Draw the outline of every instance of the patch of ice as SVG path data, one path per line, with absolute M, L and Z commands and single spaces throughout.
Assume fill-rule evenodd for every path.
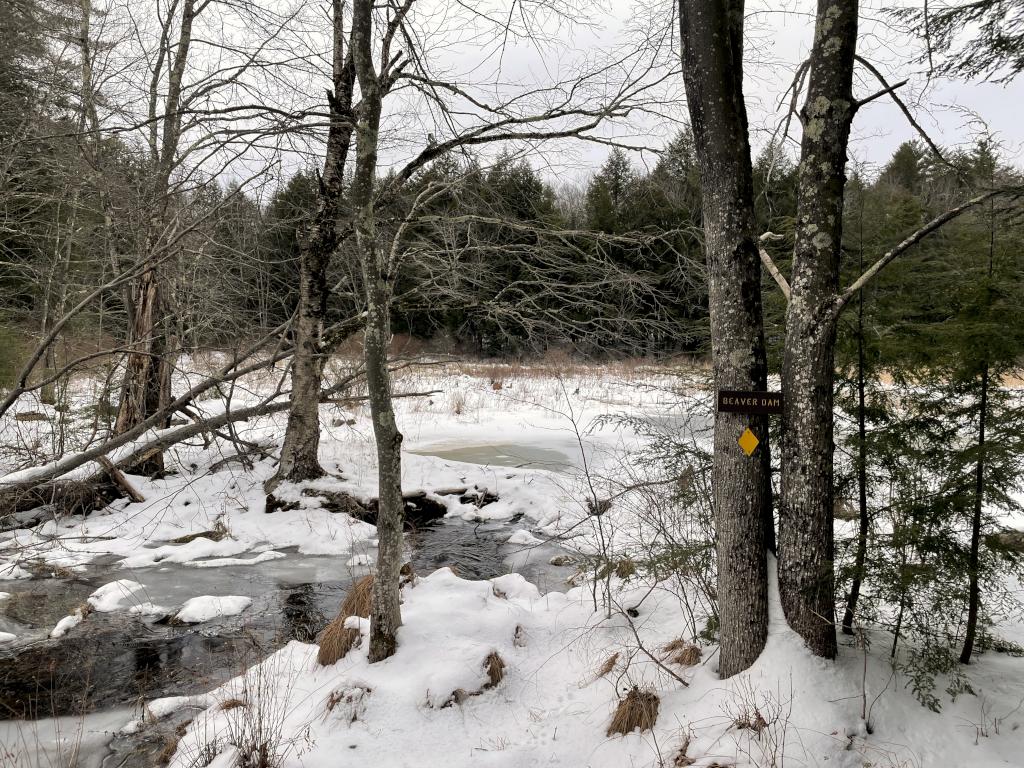
M 0 600 L 5 600 L 10 598 L 11 597 L 11 593 L 5 592 L 0 592 Z
M 12 642 L 17 639 L 15 634 L 4 632 L 0 632 L 0 644 L 7 644 Z
M 174 618 L 178 621 L 185 623 L 201 623 L 220 616 L 231 616 L 239 614 L 250 606 L 252 602 L 251 598 L 242 596 L 207 596 L 196 597 L 186 601 Z
M 349 567 L 365 566 L 372 565 L 373 561 L 370 555 L 366 554 L 359 554 L 352 557 L 346 561 L 346 566 Z

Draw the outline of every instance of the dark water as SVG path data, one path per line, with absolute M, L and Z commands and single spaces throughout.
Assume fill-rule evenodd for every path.
M 193 694 L 210 690 L 293 639 L 311 643 L 334 616 L 351 583 L 368 569 L 344 565 L 349 558 L 291 556 L 254 565 L 201 569 L 182 566 L 144 569 L 133 572 L 100 567 L 73 580 L 48 580 L 17 583 L 6 589 L 19 591 L 8 601 L 0 602 L 0 613 L 21 626 L 21 634 L 42 634 L 79 606 L 96 587 L 118 578 L 131 578 L 147 585 L 146 600 L 172 608 L 193 596 L 204 594 L 232 594 L 250 596 L 254 604 L 239 616 L 221 618 L 190 627 L 176 627 L 119 613 L 93 613 L 60 640 L 45 640 L 0 653 L 0 719 L 57 717 L 116 708 L 163 696 Z M 515 526 L 444 520 L 406 534 L 414 570 L 422 575 L 444 566 L 452 566 L 462 578 L 484 579 L 510 572 L 510 565 L 546 588 L 561 588 L 567 569 L 546 565 L 557 548 L 547 545 L 524 553 L 504 543 Z

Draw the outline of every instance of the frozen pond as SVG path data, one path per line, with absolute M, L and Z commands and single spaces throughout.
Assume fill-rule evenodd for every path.
M 541 469 L 564 473 L 573 471 L 578 463 L 566 453 L 549 447 L 538 447 L 533 445 L 513 443 L 497 443 L 465 445 L 461 444 L 443 443 L 425 446 L 409 451 L 416 454 L 433 456 L 446 460 L 490 466 Z

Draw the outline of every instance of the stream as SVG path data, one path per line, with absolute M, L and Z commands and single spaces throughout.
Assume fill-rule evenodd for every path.
M 333 617 L 352 582 L 369 571 L 365 566 L 346 566 L 352 555 L 364 554 L 371 563 L 375 550 L 365 546 L 343 556 L 309 556 L 285 549 L 286 557 L 251 565 L 198 568 L 180 564 L 133 570 L 118 568 L 112 563 L 95 563 L 70 578 L 49 578 L 3 583 L 11 597 L 0 602 L 0 631 L 45 638 L 45 633 L 103 584 L 123 577 L 138 581 L 147 587 L 143 600 L 172 608 L 197 595 L 227 593 L 251 597 L 252 605 L 239 616 L 222 617 L 192 626 L 172 626 L 120 612 L 92 614 L 60 640 L 40 639 L 0 653 L 0 768 L 59 766 L 67 768 L 139 768 L 158 765 L 160 751 L 181 718 L 172 718 L 135 736 L 111 738 L 110 733 L 126 723 L 143 700 L 208 692 L 290 641 L 312 642 Z M 505 543 L 511 533 L 521 526 L 514 521 L 474 523 L 448 517 L 405 534 L 413 569 L 422 575 L 452 565 L 463 578 L 484 579 L 516 571 L 545 591 L 566 589 L 565 580 L 575 569 L 549 564 L 552 557 L 565 551 L 551 543 L 526 548 Z M 456 461 L 502 466 L 531 464 L 560 472 L 572 468 L 572 458 L 551 449 L 505 444 L 431 449 L 428 454 Z

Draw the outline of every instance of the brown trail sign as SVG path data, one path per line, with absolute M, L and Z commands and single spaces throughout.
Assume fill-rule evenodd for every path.
M 781 414 L 783 405 L 783 393 L 773 392 L 718 390 L 718 412 L 760 414 Z

